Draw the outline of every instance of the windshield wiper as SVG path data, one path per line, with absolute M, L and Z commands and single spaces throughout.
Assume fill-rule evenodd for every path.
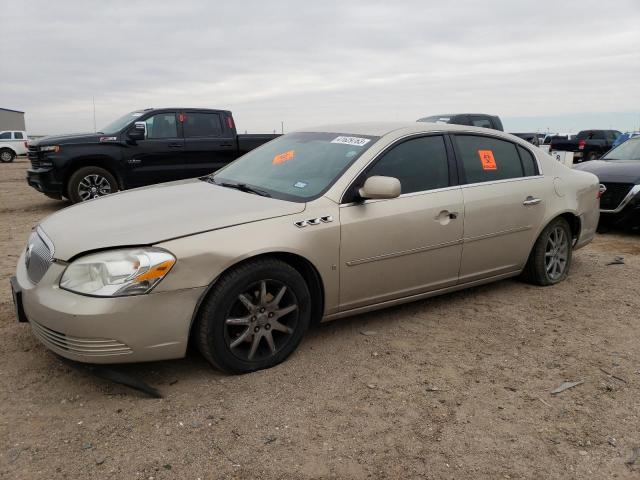
M 221 186 L 229 188 L 233 188 L 239 190 L 243 192 L 251 193 L 266 197 L 272 197 L 269 193 L 265 191 L 248 185 L 244 183 L 221 182 L 221 183 L 216 182 L 213 177 L 208 177 L 208 181 Z

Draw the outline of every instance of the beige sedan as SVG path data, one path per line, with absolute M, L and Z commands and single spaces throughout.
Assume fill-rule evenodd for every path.
M 593 239 L 599 215 L 599 182 L 593 174 L 567 169 L 547 154 L 519 138 L 492 130 L 453 125 L 380 123 L 325 126 L 284 135 L 251 152 L 210 176 L 128 191 L 67 208 L 45 219 L 31 234 L 12 283 L 19 320 L 29 322 L 35 335 L 52 351 L 74 360 L 98 363 L 136 362 L 184 357 L 189 342 L 193 342 L 213 365 L 230 372 L 247 372 L 272 366 L 286 359 L 296 348 L 310 324 L 395 305 L 519 275 L 538 285 L 552 285 L 567 278 L 573 252 Z

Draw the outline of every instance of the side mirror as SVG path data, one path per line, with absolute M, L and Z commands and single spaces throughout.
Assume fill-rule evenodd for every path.
M 128 132 L 128 137 L 133 140 L 144 140 L 146 137 L 146 122 L 142 121 L 138 121 L 134 123 L 134 124 Z
M 358 193 L 361 198 L 366 199 L 389 199 L 398 197 L 401 193 L 401 183 L 397 178 L 384 176 L 373 176 L 366 179 L 363 187 L 359 189 Z

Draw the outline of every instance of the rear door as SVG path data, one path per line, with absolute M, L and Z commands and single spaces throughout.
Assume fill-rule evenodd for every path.
M 183 174 L 184 154 L 184 142 L 176 111 L 165 111 L 165 112 L 153 114 L 141 120 L 145 122 L 146 126 L 145 139 L 132 143 L 128 143 L 123 151 L 124 159 L 128 171 L 127 180 L 127 187 L 141 186 L 185 178 Z
M 183 128 L 185 140 L 185 176 L 190 177 L 196 177 L 209 174 L 228 164 L 236 158 L 236 145 L 235 130 L 230 128 L 224 120 L 223 115 L 218 112 L 187 111 L 183 112 Z
M 553 182 L 539 174 L 539 166 L 533 155 L 528 149 L 505 140 L 487 135 L 457 134 L 453 136 L 464 198 L 464 238 L 462 258 L 460 268 L 460 284 L 513 272 L 521 270 L 526 262 L 544 215 L 545 205 L 554 195 Z
M 455 164 L 449 164 L 445 138 L 441 135 L 413 137 L 399 141 L 379 157 L 354 183 L 355 192 L 369 176 L 380 175 L 398 178 L 401 183 L 401 195 L 397 198 L 381 200 L 350 201 L 354 198 L 348 193 L 340 210 L 341 233 L 340 262 L 340 307 L 343 311 L 371 304 L 383 302 L 453 285 L 457 282 L 460 260 L 463 229 L 463 207 L 461 190 L 455 179 Z

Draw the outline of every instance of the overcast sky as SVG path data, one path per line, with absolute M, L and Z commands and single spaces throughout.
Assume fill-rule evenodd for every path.
M 501 115 L 508 130 L 574 131 L 581 128 L 613 128 L 627 130 L 640 125 L 640 0 L 595 1 L 575 0 L 395 1 L 391 2 L 322 0 L 318 1 L 152 1 L 23 0 L 3 3 L 0 33 L 0 107 L 26 111 L 27 129 L 34 135 L 93 130 L 93 96 L 95 100 L 98 128 L 130 110 L 147 107 L 184 106 L 232 109 L 239 129 L 257 133 L 279 130 L 283 120 L 285 131 L 321 123 L 392 119 L 412 121 L 428 114 L 456 112 L 483 112 Z

